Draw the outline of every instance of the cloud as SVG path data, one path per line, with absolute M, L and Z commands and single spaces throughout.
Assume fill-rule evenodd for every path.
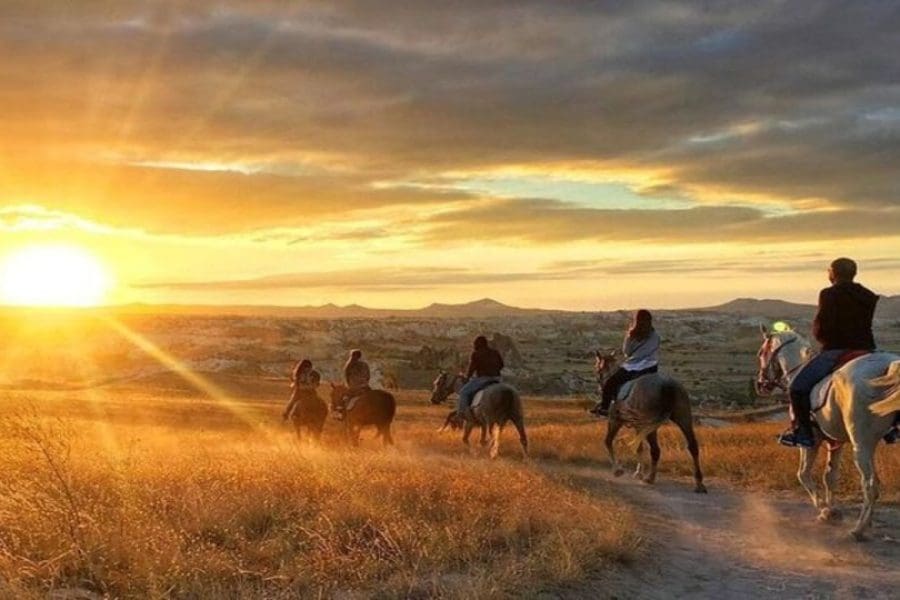
M 229 292 L 240 291 L 263 292 L 279 290 L 306 290 L 381 291 L 448 288 L 472 286 L 488 287 L 508 283 L 567 281 L 579 281 L 627 276 L 646 276 L 657 277 L 663 275 L 709 276 L 716 274 L 736 274 L 749 276 L 760 272 L 760 262 L 752 259 L 735 259 L 692 261 L 659 259 L 627 261 L 609 264 L 602 259 L 551 263 L 529 271 L 482 271 L 466 268 L 406 266 L 293 273 L 244 279 L 145 282 L 133 284 L 135 289 L 199 292 Z M 797 261 L 793 255 L 767 258 L 765 271 L 771 273 L 803 274 L 822 269 L 832 259 L 823 255 Z M 864 268 L 866 272 L 895 270 L 900 268 L 900 259 L 885 257 L 865 260 Z
M 783 242 L 896 236 L 900 228 L 900 210 L 858 210 L 852 209 L 814 212 L 808 211 L 774 215 L 748 206 L 700 206 L 688 209 L 666 210 L 615 210 L 574 207 L 558 201 L 535 199 L 516 199 L 491 201 L 439 214 L 432 218 L 425 237 L 432 242 L 459 239 L 468 236 L 480 239 L 518 239 L 532 242 L 553 243 L 588 240 L 601 241 L 632 241 L 693 243 L 767 241 Z
M 231 2 L 200 1 L 189 3 L 121 2 L 5 2 L 0 10 L 0 50 L 16 59 L 0 63 L 0 152 L 13 158 L 0 175 L 3 202 L 32 203 L 120 226 L 203 235 L 298 225 L 313 219 L 356 219 L 359 211 L 415 206 L 446 207 L 449 215 L 425 218 L 435 229 L 422 239 L 436 241 L 463 233 L 486 240 L 508 236 L 549 243 L 575 239 L 775 239 L 893 235 L 900 176 L 891 159 L 900 153 L 900 121 L 890 109 L 900 104 L 900 42 L 896 36 L 900 13 L 892 3 L 754 2 L 710 9 L 693 2 L 578 3 L 528 2 Z M 680 197 L 708 205 L 690 210 L 599 212 L 525 199 L 516 204 L 487 199 L 464 210 L 454 205 L 472 196 L 444 190 L 379 189 L 374 183 L 385 180 L 416 181 L 450 172 L 564 163 L 611 164 L 653 175 L 648 191 L 677 190 Z M 149 167 L 184 163 L 253 166 L 252 172 Z M 792 215 L 771 218 L 746 206 L 763 197 Z

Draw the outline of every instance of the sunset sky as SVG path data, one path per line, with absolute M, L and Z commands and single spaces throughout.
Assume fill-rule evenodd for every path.
M 728 2 L 603 2 L 465 1 L 389 2 L 4 0 L 0 10 L 0 259 L 24 247 L 51 244 L 83 249 L 101 261 L 114 281 L 108 302 L 308 305 L 328 302 L 400 307 L 492 297 L 509 304 L 578 309 L 705 306 L 745 295 L 814 302 L 831 258 L 846 254 L 860 261 L 860 280 L 881 294 L 900 294 L 900 5 L 892 2 Z

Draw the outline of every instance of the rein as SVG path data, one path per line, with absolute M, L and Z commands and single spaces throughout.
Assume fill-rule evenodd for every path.
M 799 338 L 795 337 L 778 346 L 769 357 L 766 364 L 766 368 L 764 372 L 764 382 L 784 391 L 787 391 L 787 383 L 790 376 L 801 368 L 805 364 L 802 362 L 787 371 L 782 371 L 782 375 L 776 379 L 770 375 L 771 368 L 773 364 L 778 364 L 777 359 L 780 352 L 787 346 L 798 341 Z

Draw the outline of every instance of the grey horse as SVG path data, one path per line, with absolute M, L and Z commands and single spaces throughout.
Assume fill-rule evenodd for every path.
M 694 432 L 690 398 L 685 388 L 675 379 L 667 375 L 654 373 L 645 375 L 627 384 L 628 388 L 622 390 L 626 395 L 615 402 L 611 407 L 605 444 L 614 474 L 620 477 L 625 471 L 617 460 L 614 447 L 614 441 L 622 427 L 629 427 L 636 430 L 635 444 L 638 451 L 638 464 L 634 475 L 650 485 L 656 481 L 658 463 L 661 455 L 657 430 L 667 421 L 672 421 L 683 432 L 693 463 L 693 471 L 696 493 L 706 493 L 699 458 L 699 446 Z M 644 439 L 649 444 L 651 460 L 649 471 L 644 475 L 642 460 Z M 613 371 L 615 357 L 608 355 L 603 357 L 604 371 Z
M 824 404 L 814 413 L 817 426 L 815 447 L 809 449 L 801 448 L 798 478 L 819 511 L 819 520 L 824 522 L 839 518 L 840 513 L 834 504 L 833 492 L 837 482 L 841 454 L 848 441 L 852 447 L 854 461 L 860 474 L 864 499 L 858 520 L 851 533 L 855 539 L 862 540 L 871 523 L 880 485 L 874 464 L 875 451 L 880 440 L 891 428 L 900 409 L 900 356 L 886 352 L 874 352 L 850 361 L 820 383 L 813 392 L 813 397 L 824 393 Z M 773 332 L 761 327 L 763 342 L 758 354 L 759 368 L 757 388 L 761 393 L 778 388 L 787 389 L 792 378 L 811 354 L 809 341 L 795 331 Z M 823 441 L 828 453 L 824 482 L 824 493 L 820 494 L 812 475 L 813 467 Z
M 487 386 L 481 393 L 483 398 L 471 409 L 472 418 L 466 419 L 463 425 L 463 442 L 470 448 L 469 436 L 476 425 L 480 427 L 482 445 L 487 444 L 487 435 L 490 431 L 490 455 L 492 459 L 498 457 L 500 434 L 503 426 L 508 422 L 512 422 L 518 433 L 524 457 L 528 458 L 528 442 L 524 424 L 524 416 L 521 398 L 516 389 L 506 383 L 498 383 Z M 459 374 L 452 376 L 442 371 L 434 381 L 430 402 L 434 405 L 442 404 L 449 396 L 458 392 L 464 383 L 464 377 Z M 454 421 L 455 411 L 449 414 L 442 430 L 447 428 Z

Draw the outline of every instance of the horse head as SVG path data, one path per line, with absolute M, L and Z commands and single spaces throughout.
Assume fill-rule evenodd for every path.
M 601 350 L 595 351 L 595 373 L 602 382 L 615 368 L 619 359 L 619 351 L 616 349 L 608 352 Z
M 432 393 L 430 399 L 430 403 L 433 405 L 437 405 L 443 403 L 453 391 L 454 382 L 455 378 L 451 378 L 447 372 L 442 370 L 434 380 L 432 386 Z
M 332 411 L 343 410 L 346 403 L 346 395 L 348 388 L 343 384 L 330 381 L 330 402 Z
M 757 354 L 758 364 L 758 371 L 754 386 L 758 396 L 770 396 L 776 389 L 787 390 L 790 378 L 804 363 L 808 357 L 810 346 L 804 338 L 789 328 L 778 331 L 771 331 L 764 325 L 760 325 L 762 343 Z

